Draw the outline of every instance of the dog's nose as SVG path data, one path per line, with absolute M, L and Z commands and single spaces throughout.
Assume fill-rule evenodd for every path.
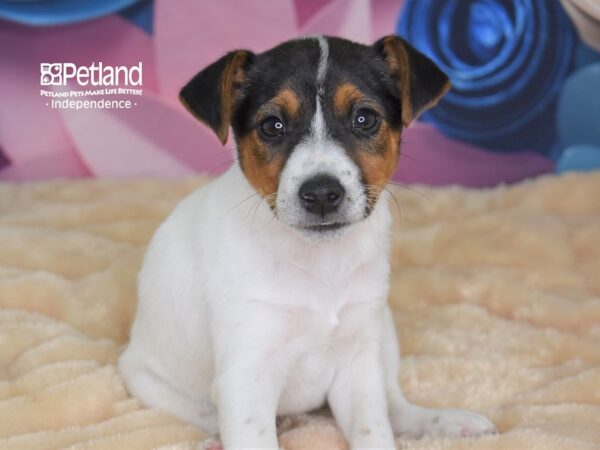
M 308 212 L 323 215 L 336 211 L 341 204 L 345 194 L 345 190 L 338 180 L 333 177 L 326 175 L 318 175 L 304 182 L 299 189 L 299 196 L 302 204 Z

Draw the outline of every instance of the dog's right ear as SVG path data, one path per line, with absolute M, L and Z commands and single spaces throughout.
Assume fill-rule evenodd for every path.
M 197 118 L 213 129 L 223 144 L 227 141 L 228 133 L 235 103 L 240 96 L 242 84 L 246 77 L 247 70 L 254 56 L 252 52 L 245 50 L 237 50 L 229 53 L 200 72 L 181 89 L 179 97 L 184 106 Z

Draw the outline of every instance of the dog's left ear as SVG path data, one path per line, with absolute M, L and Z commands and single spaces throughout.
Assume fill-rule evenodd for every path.
M 402 122 L 405 128 L 424 111 L 434 106 L 443 95 L 450 89 L 451 85 L 448 77 L 434 62 L 408 44 L 405 40 L 393 35 L 381 38 L 373 46 L 378 55 L 383 58 L 388 67 L 390 74 L 396 83 L 401 96 Z
M 248 67 L 255 54 L 246 50 L 236 50 L 227 54 L 201 71 L 181 89 L 179 97 L 184 106 L 197 118 L 213 129 L 223 144 L 227 141 L 228 134 L 235 103 L 240 97 L 242 84 L 245 80 Z

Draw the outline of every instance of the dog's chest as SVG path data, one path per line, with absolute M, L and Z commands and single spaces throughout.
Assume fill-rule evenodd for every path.
M 364 328 L 377 326 L 379 308 L 374 305 L 349 304 L 336 312 L 318 312 L 314 310 L 298 311 L 291 320 L 287 346 L 280 348 L 283 353 L 295 354 L 280 400 L 279 414 L 298 413 L 317 408 L 323 404 L 338 369 L 346 360 L 350 358 L 365 337 Z
M 383 313 L 387 296 L 389 266 L 385 253 L 367 259 L 364 254 L 356 254 L 351 244 L 343 248 L 333 248 L 310 259 L 305 255 L 295 255 L 293 264 L 269 255 L 253 259 L 256 263 L 244 271 L 250 275 L 244 284 L 246 292 L 251 291 L 254 297 L 262 299 L 248 307 L 260 307 L 264 313 L 263 320 L 271 333 L 271 344 L 264 363 L 284 371 L 285 375 L 278 410 L 279 415 L 304 412 L 322 406 L 339 368 L 356 350 L 361 341 L 372 341 L 372 332 L 383 328 Z

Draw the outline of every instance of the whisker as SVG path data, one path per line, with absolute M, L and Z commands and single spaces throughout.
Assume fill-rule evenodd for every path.
M 427 147 L 421 143 L 402 140 L 401 139 L 400 144 L 399 157 L 404 157 L 411 160 L 419 162 L 431 162 L 431 160 L 430 159 L 426 159 L 420 158 L 407 154 L 402 147 L 403 144 L 408 144 L 417 149 L 424 149 Z
M 392 198 L 396 206 L 399 213 L 401 214 L 402 212 L 399 201 L 398 200 L 394 193 L 390 190 L 388 188 L 384 187 L 384 191 L 389 194 Z
M 231 212 L 235 209 L 240 206 L 244 203 L 256 196 L 260 194 L 257 193 L 254 193 L 249 196 L 235 205 L 231 208 L 225 212 L 220 216 L 216 219 L 220 219 Z
M 270 224 L 273 220 L 277 219 L 277 217 L 275 213 L 273 211 L 273 215 L 272 213 L 270 220 L 269 218 L 269 222 Z
M 250 230 L 253 231 L 254 221 L 259 208 L 260 208 L 261 204 L 261 200 L 265 197 L 260 196 L 260 197 L 255 203 L 253 206 L 253 212 L 252 219 L 250 225 Z
M 421 196 L 426 199 L 430 200 L 430 197 L 429 197 L 424 193 L 420 191 L 405 184 L 396 181 L 390 180 L 388 184 L 402 188 L 415 193 Z
M 219 169 L 224 166 L 232 163 L 238 159 L 239 158 L 235 157 L 231 159 L 230 159 L 218 164 L 207 171 L 211 175 L 215 175 L 215 172 Z
M 389 189 L 385 186 L 369 185 L 364 185 L 367 189 L 366 197 L 367 199 L 367 208 L 373 209 L 380 195 L 384 192 L 392 198 L 394 203 L 400 214 L 402 213 L 401 207 L 399 202 L 395 194 Z
M 260 202 L 260 194 L 257 193 L 258 197 L 259 198 L 255 198 L 254 201 L 250 207 L 246 210 L 245 219 L 247 221 L 253 209 L 258 202 Z
M 259 193 L 259 197 L 251 207 L 248 211 L 246 217 L 246 219 L 251 212 L 252 214 L 252 218 L 250 222 L 250 229 L 253 230 L 253 228 L 256 216 L 261 205 L 261 200 L 263 200 L 270 206 L 272 201 L 276 203 L 277 195 L 277 191 L 265 196 Z M 271 220 L 275 218 L 275 214 L 272 214 Z

